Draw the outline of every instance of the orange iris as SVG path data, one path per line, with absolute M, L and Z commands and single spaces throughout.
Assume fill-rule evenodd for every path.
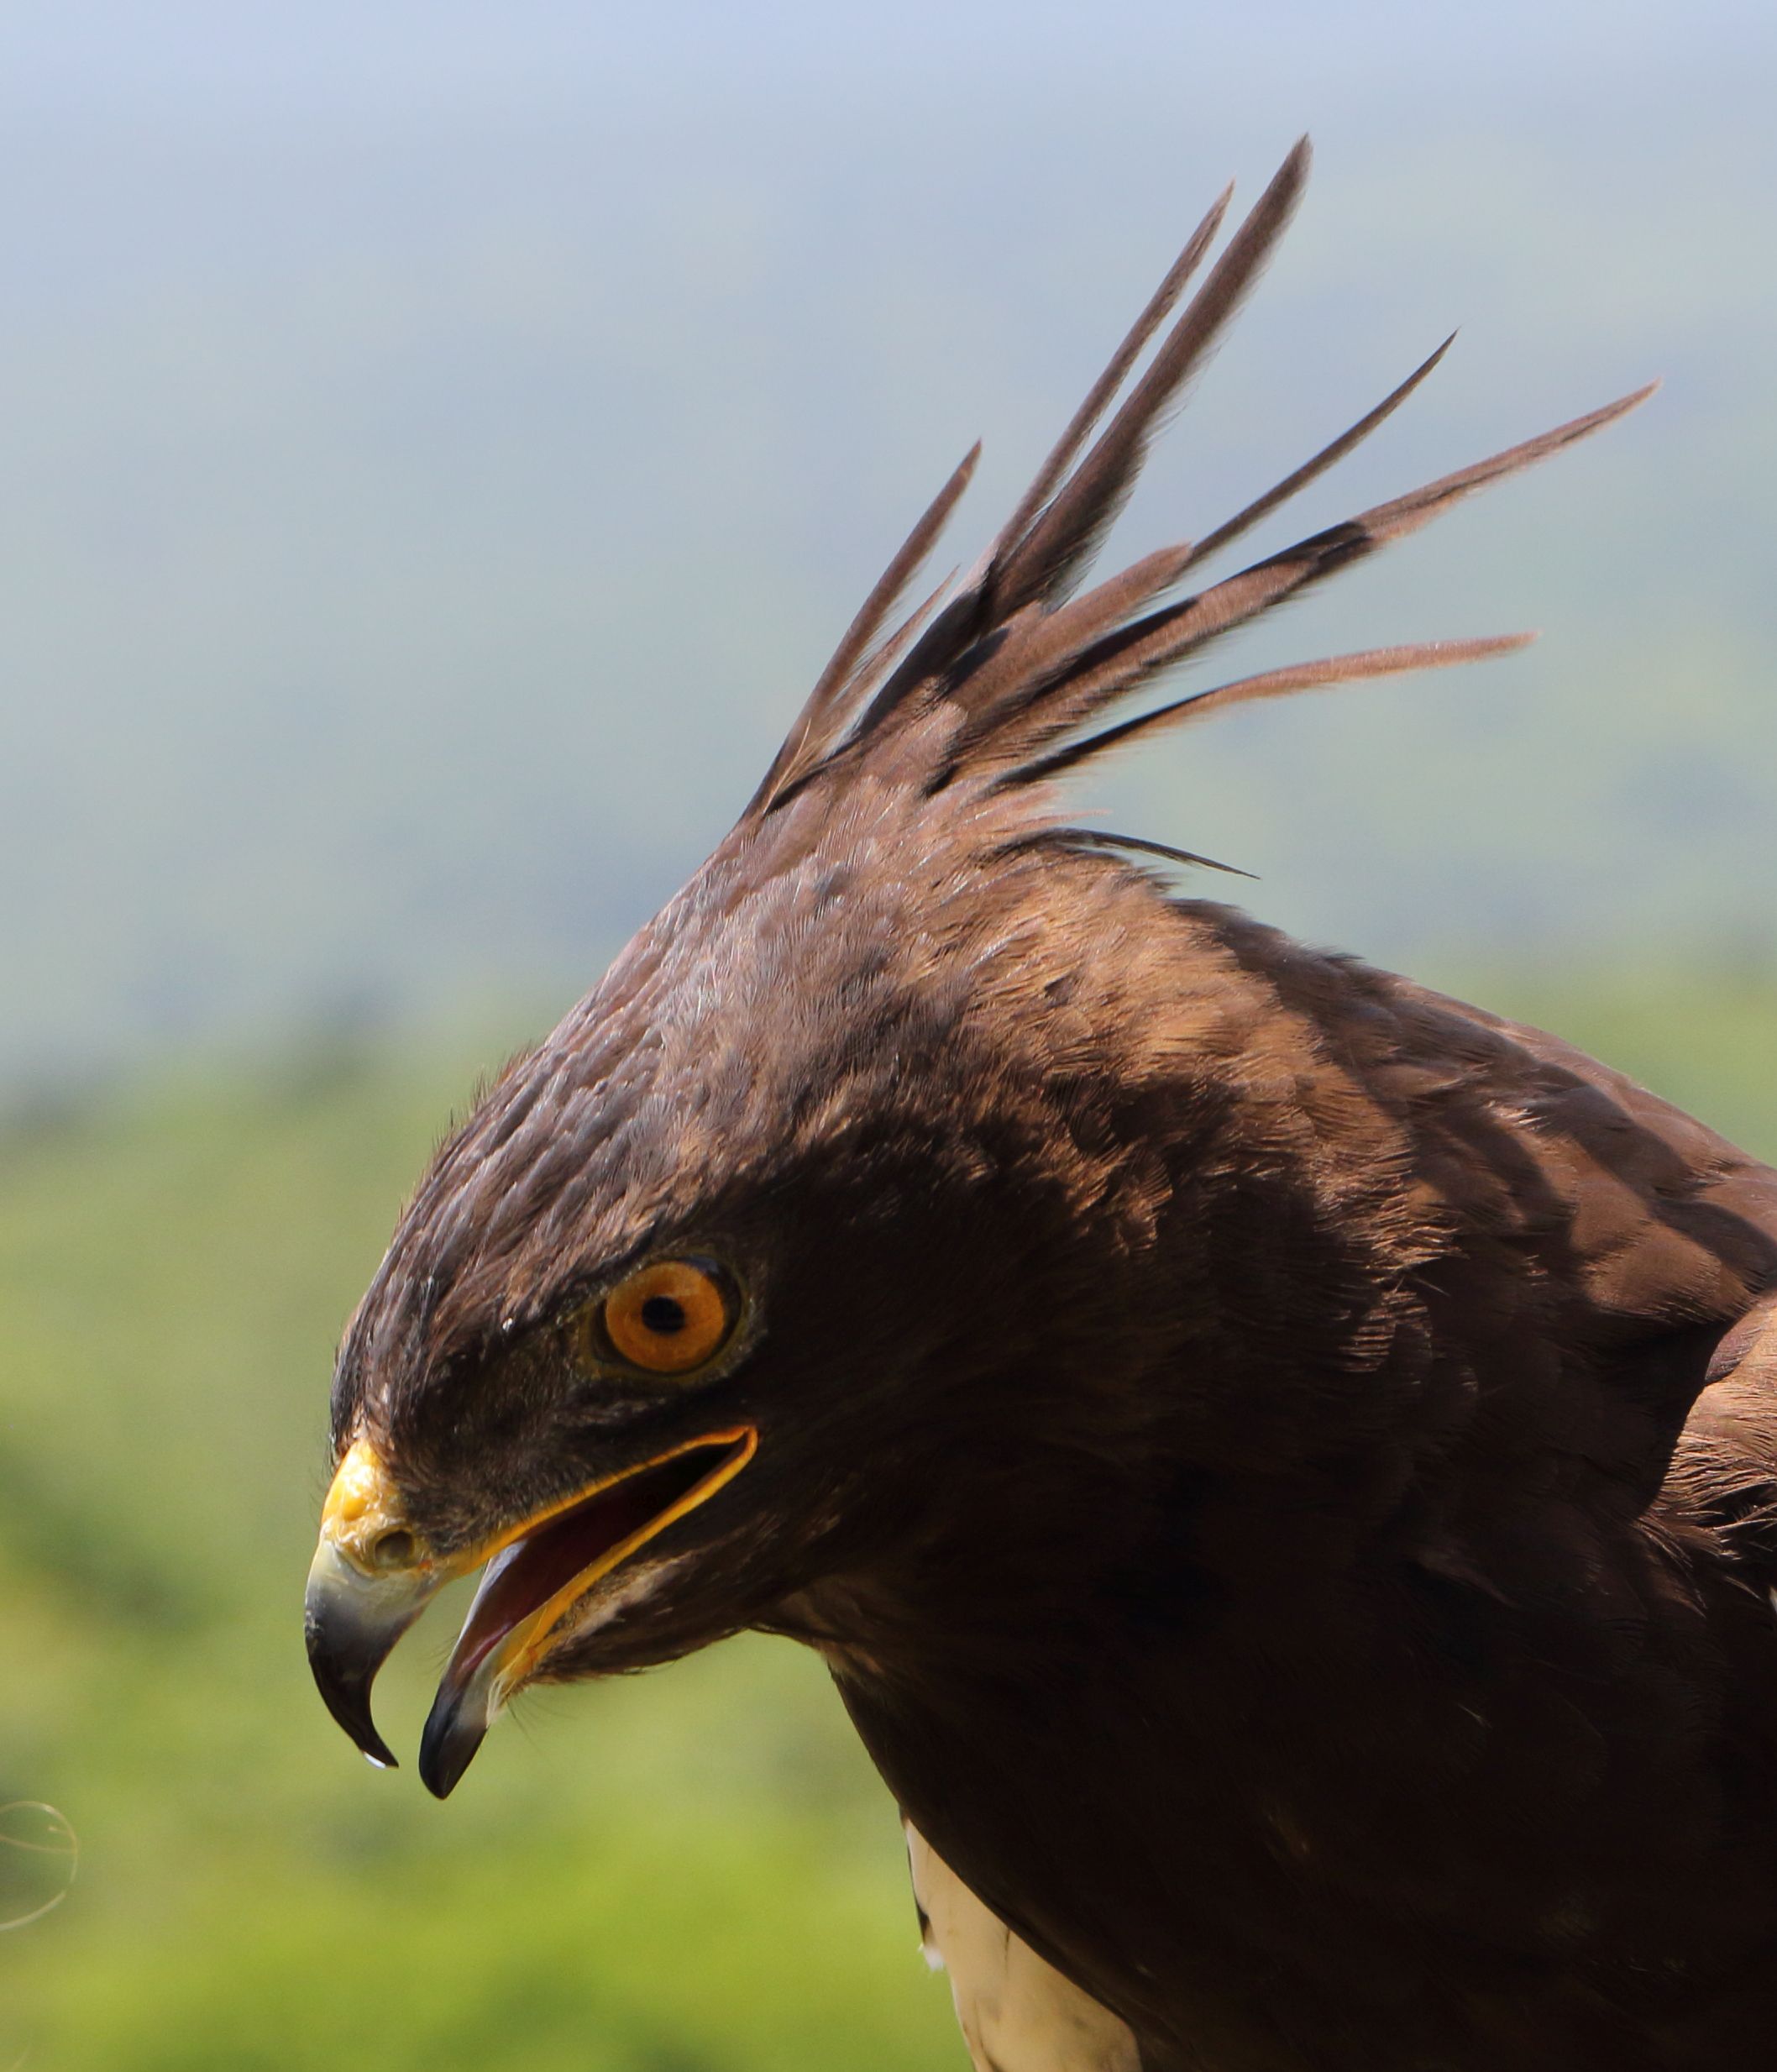
M 721 1348 L 733 1325 L 731 1305 L 720 1279 L 706 1267 L 689 1261 L 662 1261 L 638 1268 L 606 1297 L 602 1308 L 603 1331 L 612 1349 L 623 1359 L 649 1372 L 683 1374 L 703 1365 Z

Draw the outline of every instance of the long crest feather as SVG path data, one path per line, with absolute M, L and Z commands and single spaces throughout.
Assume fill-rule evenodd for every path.
M 1025 538 L 1039 514 L 1064 477 L 1133 367 L 1197 270 L 1219 230 L 1234 191 L 1230 182 L 1204 217 L 1042 464 L 990 550 L 989 563 L 1001 562 Z
M 1418 529 L 1476 490 L 1546 457 L 1631 410 L 1652 391 L 1644 389 L 1295 543 L 1193 595 L 1121 626 L 1031 690 L 994 725 L 984 723 L 972 766 L 1013 769 L 1140 687 L 1330 575 Z
M 1311 151 L 1305 138 L 1292 151 L 1106 427 L 1070 474 L 1060 479 L 1204 254 L 1224 215 L 1229 190 L 1206 216 L 1042 468 L 970 583 L 936 621 L 877 694 L 861 723 L 867 729 L 934 683 L 952 690 L 964 679 L 972 652 L 1029 605 L 1053 606 L 1063 599 L 1120 511 L 1139 474 L 1152 433 L 1231 320 L 1286 228 L 1305 181 Z M 1016 531 L 1026 511 L 1035 514 Z
M 1306 181 L 1311 152 L 1304 137 L 1289 155 L 1105 429 L 1023 537 L 995 553 L 991 574 L 992 596 L 1002 610 L 1010 611 L 1035 598 L 1054 599 L 1087 563 L 1128 498 L 1156 425 L 1229 323 L 1287 228 Z
M 1351 452 L 1400 407 L 1434 370 L 1454 344 L 1456 333 L 1453 331 L 1410 375 L 1375 407 L 1306 462 L 1195 544 L 1193 562 L 1205 560 L 1252 529 Z
M 983 449 L 978 440 L 924 512 L 860 608 L 808 697 L 750 804 L 748 812 L 763 811 L 816 761 L 842 730 L 858 699 L 871 646 L 930 552 L 971 480 Z M 918 617 L 918 613 L 884 643 L 898 652 Z
M 1262 270 L 1299 201 L 1310 157 L 1306 138 L 1292 150 L 1138 375 L 1134 371 L 1206 257 L 1227 212 L 1225 192 L 1198 227 L 981 560 L 947 596 L 945 585 L 886 634 L 883 631 L 966 488 L 979 448 L 952 474 L 867 599 L 809 698 L 748 810 L 763 816 L 826 774 L 869 762 L 873 742 L 908 716 L 948 709 L 957 724 L 937 733 L 919 780 L 930 791 L 962 779 L 1015 786 L 1045 781 L 1134 740 L 1233 706 L 1303 690 L 1480 659 L 1520 647 L 1528 635 L 1397 646 L 1291 665 L 1200 690 L 1112 727 L 1086 732 L 1114 705 L 1312 585 L 1423 526 L 1474 490 L 1538 461 L 1625 414 L 1651 394 L 1653 385 L 1303 538 L 1190 595 L 1156 604 L 1190 570 L 1248 532 L 1374 433 L 1439 365 L 1452 341 L 1448 338 L 1383 399 L 1295 469 L 1194 543 L 1161 549 L 1077 596 L 1072 590 L 1133 487 L 1154 431 L 1203 365 Z M 1129 847 L 1192 863 L 1208 863 L 1187 852 L 1078 829 L 1057 831 L 1078 847 Z
M 1460 665 L 1518 651 L 1535 639 L 1533 633 L 1525 633 L 1407 644 L 1331 657 L 1256 674 L 1190 694 L 1092 735 L 1073 741 L 1047 756 L 1023 763 L 1015 773 L 1018 781 L 1042 781 L 1142 737 L 1244 704 L 1310 690 L 1399 674 Z
M 1145 859 L 1152 858 L 1182 867 L 1208 869 L 1224 874 L 1250 879 L 1254 874 L 1234 865 L 1156 840 L 1085 826 L 1043 824 L 1014 839 L 1007 849 L 1043 847 L 1090 852 L 1128 852 Z

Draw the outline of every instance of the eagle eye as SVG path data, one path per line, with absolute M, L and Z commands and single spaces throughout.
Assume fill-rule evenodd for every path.
M 628 1365 L 651 1373 L 682 1376 L 704 1366 L 721 1349 L 733 1332 L 738 1309 L 726 1275 L 710 1262 L 691 1259 L 657 1261 L 637 1268 L 605 1296 L 589 1316 L 593 1343 L 587 1348 L 596 1356 L 600 1345 Z

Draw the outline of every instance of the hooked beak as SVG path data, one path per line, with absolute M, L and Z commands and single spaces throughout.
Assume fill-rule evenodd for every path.
M 396 1760 L 375 1728 L 370 1709 L 370 1687 L 385 1660 L 445 1577 L 404 1521 L 401 1505 L 373 1448 L 360 1440 L 343 1457 L 324 1504 L 319 1543 L 309 1573 L 305 1603 L 305 1636 L 310 1664 L 318 1690 L 331 1714 L 359 1749 L 378 1767 L 396 1768 Z
M 358 1747 L 380 1767 L 396 1761 L 371 1720 L 370 1687 L 383 1661 L 439 1586 L 485 1561 L 488 1566 L 439 1686 L 422 1740 L 422 1780 L 441 1799 L 455 1786 L 496 1715 L 560 1639 L 563 1620 L 584 1592 L 677 1519 L 695 1510 L 740 1472 L 757 1450 L 756 1429 L 747 1426 L 705 1435 L 595 1482 L 465 1552 L 438 1558 L 404 1519 L 399 1498 L 372 1448 L 360 1440 L 343 1458 L 323 1513 L 320 1545 L 310 1572 L 305 1624 L 311 1666 L 328 1708 Z

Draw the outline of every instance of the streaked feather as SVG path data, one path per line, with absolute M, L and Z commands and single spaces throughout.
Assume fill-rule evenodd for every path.
M 1457 336 L 1453 331 L 1412 373 L 1373 408 L 1307 461 L 1197 543 L 1193 562 L 1205 560 L 1248 532 L 1355 449 L 1405 401 L 1441 362 Z
M 1171 311 L 1219 230 L 1234 189 L 1230 182 L 1204 217 L 1046 459 L 1003 529 L 988 556 L 991 563 L 1020 542 L 1065 475 L 1153 335 Z
M 1019 837 L 1008 849 L 1046 847 L 1093 852 L 1128 852 L 1187 867 L 1207 868 L 1221 873 L 1253 879 L 1254 873 L 1208 856 L 1153 839 L 1125 835 L 1114 831 L 1069 826 L 1041 826 Z
M 1193 693 L 1090 736 L 1072 741 L 1041 760 L 1020 766 L 1014 774 L 1017 781 L 1043 781 L 1140 737 L 1240 705 L 1313 689 L 1419 670 L 1451 667 L 1517 652 L 1534 640 L 1534 633 L 1525 633 L 1408 644 L 1355 653 L 1272 669 Z
M 1035 597 L 1053 598 L 1079 572 L 1120 510 L 1139 473 L 1152 431 L 1233 317 L 1285 230 L 1306 181 L 1311 151 L 1305 138 L 1292 149 L 1104 431 L 1020 541 L 994 556 L 992 595 L 998 607 L 1009 611 Z
M 1413 532 L 1480 487 L 1539 460 L 1622 414 L 1652 392 L 1646 388 L 1304 539 L 1191 597 L 1127 623 L 1081 654 L 1069 670 L 1055 677 L 1021 710 L 1008 710 L 1001 724 L 981 740 L 975 764 L 1003 768 L 1034 757 L 1153 678 L 1335 572 Z
M 749 814 L 768 810 L 776 797 L 820 759 L 842 731 L 869 679 L 858 669 L 882 627 L 930 554 L 972 478 L 983 449 L 978 440 L 923 513 L 860 608 L 808 697 L 749 805 Z M 933 601 L 930 600 L 883 644 L 890 653 L 899 653 Z

